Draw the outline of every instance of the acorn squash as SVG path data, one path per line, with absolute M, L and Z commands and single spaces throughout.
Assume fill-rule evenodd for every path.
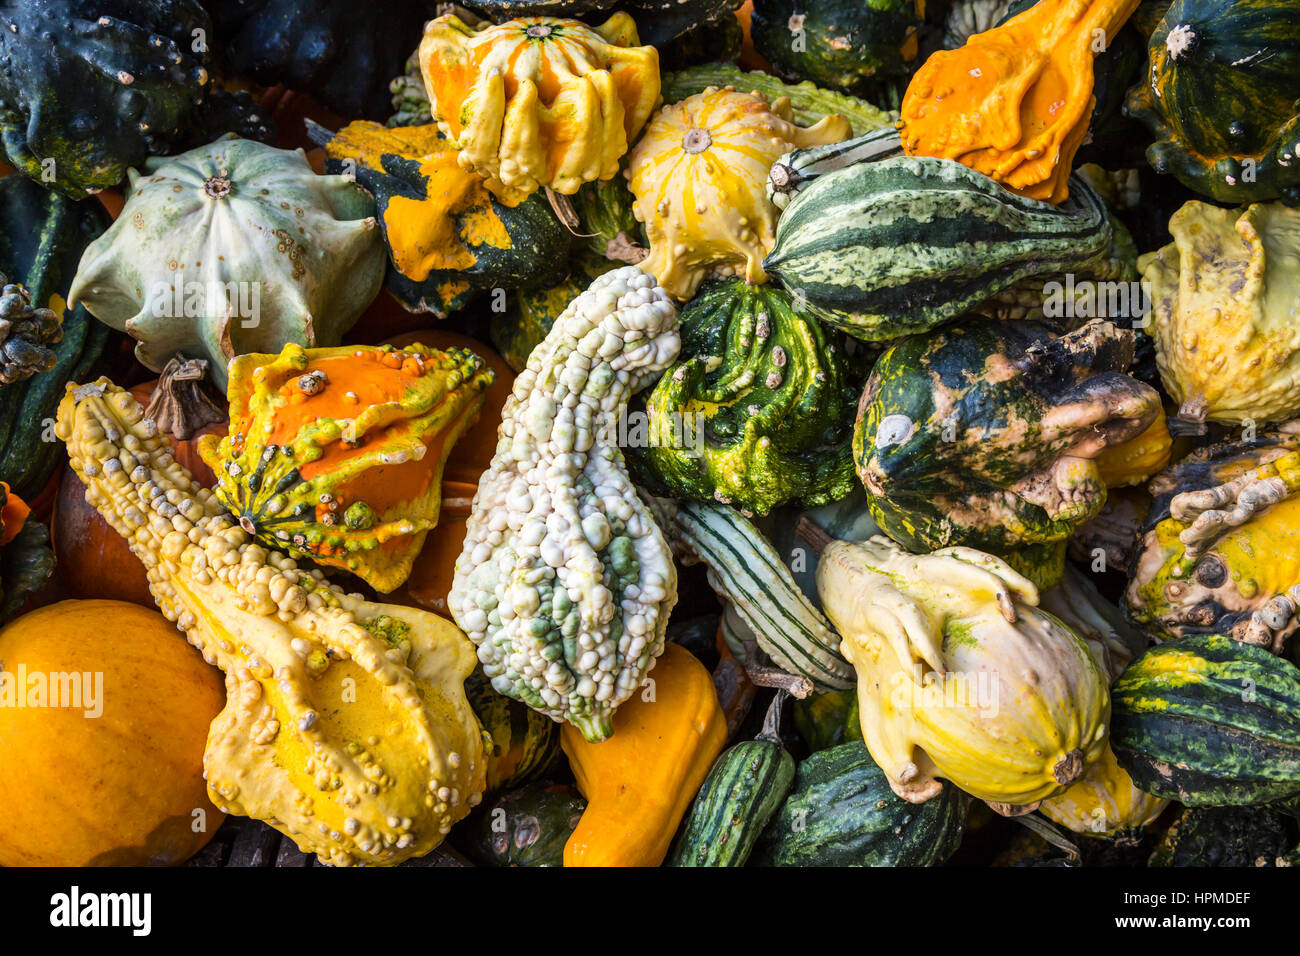
M 577 21 L 547 17 L 529 17 L 471 28 L 452 12 L 427 23 L 418 54 L 433 115 L 441 130 L 461 146 L 459 162 L 494 183 L 528 194 L 544 187 L 569 196 L 585 182 L 613 177 L 620 160 L 647 121 L 659 97 L 658 51 L 640 44 L 635 23 L 626 13 L 616 13 L 598 28 Z
M 781 97 L 770 104 L 762 94 L 712 88 L 659 110 L 629 155 L 626 173 L 635 200 L 634 213 L 646 228 L 651 253 L 640 265 L 677 299 L 689 299 L 707 276 L 737 274 L 753 285 L 768 280 L 761 263 L 774 242 L 778 210 L 766 197 L 765 186 L 771 164 L 790 149 L 840 141 L 848 137 L 852 129 L 845 118 L 830 114 L 808 129 L 795 125 L 789 101 Z
M 645 400 L 645 435 L 629 430 L 627 442 L 653 486 L 660 486 L 669 497 L 721 502 L 761 515 L 789 501 L 818 505 L 845 496 L 855 486 L 850 438 L 855 390 L 842 343 L 834 332 L 796 311 L 789 293 L 769 286 L 753 287 L 740 278 L 705 283 L 681 312 L 682 353 L 677 364 L 669 368 Z
M 132 169 L 125 207 L 111 228 L 86 249 L 69 293 L 69 303 L 81 303 L 101 321 L 137 339 L 136 357 L 156 372 L 177 355 L 208 359 L 213 382 L 224 389 L 228 361 L 241 353 L 279 351 L 287 342 L 307 347 L 336 345 L 379 291 L 386 265 L 372 198 L 347 178 L 314 174 L 302 151 L 279 150 L 250 140 L 226 138 L 178 156 L 149 160 L 141 173 Z
M 1160 413 L 1160 398 L 1156 390 L 1123 374 L 1132 359 L 1133 333 L 1104 320 L 1094 320 L 1079 330 L 1057 338 L 1028 323 L 974 322 L 932 335 L 908 337 L 879 358 L 861 398 L 853 443 L 858 472 L 867 490 L 870 511 L 882 530 L 914 551 L 962 544 L 1000 555 L 1044 588 L 1061 578 L 1065 541 L 1076 527 L 1098 513 L 1107 496 L 1095 458 L 1108 446 L 1122 443 L 1145 431 Z
M 1300 78 L 1300 22 L 1286 6 L 1262 0 L 1174 0 L 1150 36 L 1147 81 L 1134 85 L 1125 108 L 1145 124 L 1157 140 L 1147 150 L 1147 160 L 1157 172 L 1173 174 L 1184 186 L 1221 202 L 1236 203 L 1281 199 L 1291 205 L 1300 205 Z

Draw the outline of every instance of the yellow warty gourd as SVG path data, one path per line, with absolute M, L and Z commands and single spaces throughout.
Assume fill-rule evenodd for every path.
M 1168 225 L 1175 242 L 1139 259 L 1139 268 L 1151 288 L 1153 333 L 1161 378 L 1168 392 L 1180 405 L 1180 419 L 1231 423 L 1279 421 L 1300 414 L 1300 211 L 1277 203 L 1252 204 L 1244 209 L 1223 209 L 1192 200 L 1176 212 Z
M 766 182 L 771 167 L 786 151 L 842 141 L 852 134 L 850 123 L 840 115 L 828 115 L 808 129 L 795 125 L 789 99 L 782 97 L 770 104 L 762 95 L 712 87 L 658 111 L 629 157 L 627 170 L 636 218 L 645 225 L 650 248 L 648 257 L 639 264 L 677 299 L 691 299 L 700 283 L 710 275 L 741 275 L 752 285 L 768 281 L 761 262 L 774 245 L 778 210 L 766 196 Z
M 583 183 L 615 176 L 621 159 L 659 101 L 660 81 L 657 50 L 640 44 L 635 24 L 626 13 L 617 13 L 597 28 L 575 20 L 528 16 L 496 25 L 469 26 L 451 13 L 428 22 L 418 55 L 433 117 L 444 134 L 459 142 L 459 163 L 485 177 L 493 187 L 503 185 L 528 195 L 544 186 L 562 194 L 574 194 Z
M 465 695 L 464 681 L 475 665 L 474 647 L 452 623 L 425 611 L 366 601 L 327 583 L 319 571 L 304 572 L 291 558 L 258 545 L 173 458 L 166 439 L 130 393 L 102 378 L 90 385 L 70 385 L 59 409 L 56 433 L 66 444 L 72 468 L 87 487 L 87 499 L 128 542 L 146 567 L 151 591 L 162 612 L 226 677 L 227 704 L 211 725 L 204 760 L 209 796 L 221 810 L 262 819 L 329 864 L 389 865 L 429 852 L 482 797 L 486 768 L 483 733 Z
M 821 556 L 815 576 L 825 612 L 843 637 L 842 651 L 857 670 L 861 730 L 872 756 L 901 798 L 920 804 L 941 792 L 940 776 L 976 797 L 1000 806 L 1031 806 L 1076 781 L 1104 753 L 1109 707 L 1108 687 L 1087 646 L 1056 618 L 1037 609 L 1038 589 L 1000 559 L 972 549 L 957 547 L 912 556 L 887 538 L 878 535 L 864 542 L 831 541 Z

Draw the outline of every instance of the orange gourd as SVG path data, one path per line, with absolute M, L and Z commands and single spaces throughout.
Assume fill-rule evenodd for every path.
M 561 744 L 588 805 L 565 847 L 564 866 L 659 866 L 665 857 L 678 826 L 727 739 L 727 724 L 709 671 L 685 648 L 668 642 L 641 690 L 622 704 L 613 718 L 614 734 L 604 741 L 590 744 L 572 724 L 561 725 Z
M 1060 204 L 1068 197 L 1068 179 L 1076 152 L 1085 139 L 1094 102 L 1093 59 L 1106 48 L 1139 4 L 1139 0 L 1041 0 L 1026 11 L 984 33 L 974 35 L 962 48 L 934 52 L 915 74 L 903 99 L 900 124 L 904 149 L 908 154 L 957 160 L 1025 196 Z
M 0 866 L 177 865 L 203 848 L 224 817 L 208 800 L 203 775 L 203 753 L 209 725 L 223 707 L 225 695 L 220 673 L 209 666 L 162 615 L 123 601 L 71 601 L 57 603 L 23 615 L 0 632 L 0 771 Z M 74 707 L 32 706 L 40 679 L 47 683 L 46 705 L 54 702 L 52 675 L 102 675 L 102 680 L 79 678 L 96 702 L 83 695 Z M 68 704 L 66 681 L 58 701 Z M 100 717 L 85 716 L 99 708 Z

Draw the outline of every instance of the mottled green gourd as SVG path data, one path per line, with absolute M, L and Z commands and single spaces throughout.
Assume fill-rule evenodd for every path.
M 807 314 L 796 313 L 789 293 L 771 286 L 752 286 L 740 278 L 707 283 L 682 311 L 682 361 L 666 372 L 646 400 L 646 435 L 629 434 L 628 446 L 644 449 L 640 455 L 652 479 L 672 497 L 722 502 L 759 515 L 789 501 L 820 505 L 847 495 L 854 485 L 850 438 L 853 393 L 847 361 L 839 338 Z
M 381 592 L 391 591 L 405 580 L 430 528 L 439 520 L 442 468 L 454 443 L 476 419 L 494 375 L 481 358 L 467 350 L 357 346 L 310 350 L 288 344 L 279 355 L 243 354 L 231 364 L 229 434 L 204 436 L 199 452 L 218 477 L 216 496 L 245 530 L 267 546 L 353 572 Z
M 977 321 L 930 336 L 911 336 L 885 353 L 875 366 L 862 396 L 854 438 L 854 453 L 873 517 L 886 533 L 916 552 L 962 544 L 1002 556 L 1042 588 L 1057 583 L 1062 573 L 1065 541 L 1077 526 L 1099 512 L 1107 496 L 1094 458 L 1104 449 L 1141 433 L 1153 422 L 1162 405 L 1155 389 L 1124 374 L 1133 357 L 1133 332 L 1096 319 L 1079 330 L 1057 338 L 1030 324 Z
M 302 151 L 281 150 L 250 140 L 224 138 L 178 156 L 149 159 L 142 171 L 131 171 L 125 206 L 113 226 L 87 248 L 69 293 L 70 304 L 83 303 L 99 320 L 136 338 L 136 357 L 156 372 L 178 354 L 209 360 L 214 383 L 224 388 L 228 361 L 238 354 L 279 351 L 287 342 L 307 347 L 335 346 L 379 291 L 385 268 L 384 250 L 371 196 L 345 176 L 317 176 Z

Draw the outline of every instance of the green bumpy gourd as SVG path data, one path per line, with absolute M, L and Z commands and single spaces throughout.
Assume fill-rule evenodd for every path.
M 1041 587 L 1049 587 L 1061 579 L 1065 541 L 1078 525 L 1096 515 L 1107 498 L 1094 458 L 1105 448 L 1139 434 L 1153 422 L 1161 407 L 1157 391 L 1124 374 L 1133 357 L 1134 333 L 1098 319 L 1079 330 L 1057 338 L 1033 324 L 978 321 L 930 336 L 910 336 L 884 354 L 873 369 L 860 403 L 853 444 L 858 473 L 866 487 L 871 514 L 885 533 L 915 552 L 963 544 L 1001 556 Z
M 849 422 L 853 411 L 850 372 L 839 338 L 808 315 L 796 313 L 790 294 L 773 286 L 750 286 L 741 278 L 708 283 L 682 311 L 683 360 L 667 371 L 646 400 L 646 442 L 638 441 L 630 422 L 628 446 L 644 448 L 640 458 L 653 478 L 672 497 L 723 502 L 760 515 L 791 500 L 815 506 L 846 496 L 853 488 Z
M 353 572 L 379 591 L 389 592 L 404 582 L 430 528 L 439 520 L 443 464 L 456 439 L 475 422 L 494 374 L 480 357 L 467 350 L 357 346 L 310 350 L 288 344 L 279 355 L 242 355 L 231 364 L 229 433 L 226 437 L 204 436 L 199 452 L 217 476 L 216 497 L 246 531 L 267 546 Z

